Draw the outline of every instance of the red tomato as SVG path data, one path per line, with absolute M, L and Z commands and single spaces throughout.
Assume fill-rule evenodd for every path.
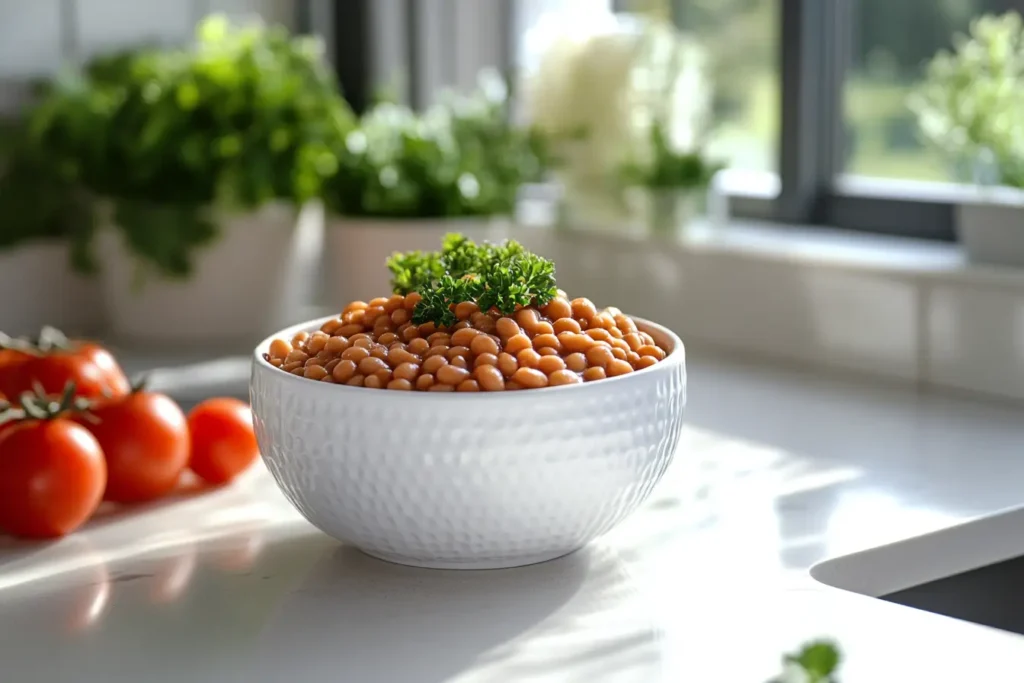
M 54 418 L 43 420 L 26 420 L 9 430 L 0 440 L 0 529 L 17 536 L 36 538 L 52 538 L 62 536 L 74 530 L 88 519 L 100 504 L 106 482 L 106 467 L 100 445 L 87 429 L 68 419 Z
M 125 374 L 111 353 L 99 345 L 82 342 L 69 342 L 65 347 L 41 348 L 29 351 L 7 351 L 9 359 L 0 362 L 0 392 L 14 399 L 27 391 L 34 391 L 36 383 L 41 385 L 45 394 L 60 394 L 70 380 L 75 382 L 77 395 L 92 398 L 108 397 L 117 398 L 127 395 L 131 390 L 131 386 Z
M 163 496 L 174 489 L 189 460 L 189 432 L 185 415 L 174 401 L 166 395 L 142 391 L 130 394 L 122 399 L 100 402 L 90 411 L 95 420 L 79 418 L 79 422 L 93 433 L 102 448 L 107 466 L 107 481 L 104 499 L 123 503 L 148 501 Z
M 229 482 L 246 469 L 258 458 L 259 452 L 252 421 L 251 411 L 247 403 L 231 398 L 213 398 L 200 403 L 189 413 L 188 421 L 191 437 L 191 451 L 190 468 L 205 481 L 217 485 Z

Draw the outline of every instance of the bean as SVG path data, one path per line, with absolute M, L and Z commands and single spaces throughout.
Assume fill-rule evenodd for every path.
M 624 333 L 617 327 L 613 327 L 608 329 L 609 333 L 613 339 L 622 339 Z
M 572 313 L 572 305 L 562 296 L 558 296 L 550 300 L 542 310 L 545 316 L 553 320 L 569 317 Z
M 392 378 L 392 374 L 390 369 L 386 369 L 375 372 L 374 375 L 380 382 L 382 387 L 386 387 L 386 385 L 390 382 Z
M 320 329 L 323 332 L 329 335 L 333 335 L 336 329 L 343 324 L 340 318 L 334 318 L 323 323 Z
M 411 292 L 404 296 L 404 308 L 410 312 L 414 309 L 416 305 L 423 297 L 417 292 Z
M 586 331 L 589 327 L 589 319 L 584 318 L 580 317 L 581 318 L 575 318 L 576 322 L 580 325 L 582 331 Z
M 427 340 L 431 346 L 436 346 L 440 345 L 447 346 L 451 345 L 450 335 L 443 332 L 438 332 L 428 336 Z
M 526 334 L 520 333 L 513 336 L 506 341 L 504 349 L 507 352 L 514 355 L 525 349 L 532 348 L 532 343 L 529 337 Z
M 604 368 L 595 366 L 586 369 L 583 373 L 582 377 L 585 382 L 600 380 L 605 378 L 606 376 Z
M 425 391 L 431 387 L 435 383 L 435 379 L 433 375 L 428 373 L 429 374 L 421 374 L 416 380 L 416 390 Z
M 294 347 L 300 347 L 305 343 L 309 336 L 309 332 L 300 332 L 293 336 L 290 344 Z
M 342 320 L 344 324 L 357 324 L 361 326 L 364 320 L 365 314 L 365 310 L 354 310 L 344 313 L 342 316 Z
M 411 381 L 415 380 L 419 373 L 420 366 L 417 363 L 405 362 L 396 367 L 393 374 L 395 378 Z
M 586 331 L 585 334 L 596 341 L 611 341 L 612 337 L 609 331 L 599 327 L 594 327 Z
M 627 342 L 623 339 L 617 338 L 613 338 L 611 341 L 611 345 L 613 349 L 616 348 L 623 350 L 625 352 L 631 350 Z
M 357 310 L 363 310 L 367 308 L 368 304 L 362 301 L 352 301 L 343 309 L 343 313 L 346 313 Z
M 390 321 L 395 325 L 401 325 L 409 322 L 411 317 L 410 312 L 403 308 L 399 308 L 390 314 Z
M 480 323 L 474 325 L 475 328 L 482 332 L 489 334 L 494 332 L 496 328 L 494 320 L 489 317 L 484 317 Z
M 496 330 L 499 336 L 503 339 L 508 339 L 520 333 L 521 329 L 514 319 L 507 317 L 502 317 L 497 320 L 495 324 Z
M 305 364 L 301 361 L 288 362 L 281 364 L 281 369 L 288 372 L 291 372 L 297 369 L 302 369 Z
M 437 370 L 435 374 L 438 381 L 447 384 L 456 385 L 468 378 L 470 374 L 468 370 L 451 365 L 444 365 Z
M 532 349 L 524 349 L 517 354 L 517 363 L 520 368 L 536 368 L 540 361 L 541 357 L 537 352 Z
M 428 388 L 427 391 L 438 392 L 453 392 L 455 389 L 455 387 L 451 385 L 440 383 L 435 383 Z
M 286 364 L 287 363 L 298 362 L 304 363 L 309 357 L 309 355 L 303 351 L 296 349 L 288 354 L 284 360 Z
M 634 333 L 638 330 L 635 323 L 632 319 L 620 313 L 619 314 L 612 316 L 616 324 L 617 328 L 626 333 Z
M 328 341 L 325 347 L 326 350 L 331 353 L 340 354 L 351 346 L 351 343 L 347 337 L 339 336 L 332 336 Z
M 542 372 L 536 369 L 528 367 L 520 367 L 514 374 L 512 379 L 526 388 L 540 388 L 548 385 L 548 377 Z
M 393 332 L 388 332 L 378 337 L 377 342 L 382 345 L 389 346 L 397 341 L 400 341 L 398 335 Z
M 454 325 L 450 327 L 451 332 L 455 332 L 455 331 L 472 327 L 471 322 L 467 320 L 463 320 L 458 322 Z
M 281 368 L 283 363 L 283 359 L 279 358 L 267 358 L 268 362 L 275 367 Z
M 515 319 L 519 326 L 528 332 L 532 332 L 534 328 L 540 321 L 538 312 L 535 308 L 525 307 L 516 312 Z
M 630 351 L 636 351 L 645 344 L 639 335 L 633 331 L 624 335 L 622 339 L 627 345 Z
M 467 301 L 456 304 L 454 312 L 457 319 L 462 320 L 469 320 L 473 314 L 479 312 L 479 306 L 474 302 L 470 301 Z
M 366 349 L 368 351 L 374 347 L 375 343 L 372 339 L 367 336 L 357 338 L 352 341 L 352 345 L 353 347 Z
M 420 334 L 419 329 L 415 326 L 410 326 L 401 331 L 401 337 L 405 342 L 410 343 L 416 339 L 420 338 Z
M 553 325 L 553 330 L 556 335 L 564 332 L 577 333 L 577 334 L 581 332 L 581 327 L 577 321 L 568 317 L 564 317 L 555 321 Z
M 392 294 L 383 305 L 385 312 L 389 314 L 396 310 L 404 307 L 405 297 L 400 294 Z
M 554 329 L 551 323 L 546 321 L 540 321 L 530 332 L 534 335 L 554 334 Z
M 432 322 L 427 322 L 419 325 L 418 329 L 420 336 L 424 337 L 428 337 L 436 332 L 437 332 L 437 326 Z
M 387 297 L 376 297 L 378 298 L 371 299 L 368 303 L 368 307 L 383 307 L 387 303 L 388 299 Z
M 593 302 L 586 298 L 583 297 L 572 300 L 571 307 L 573 317 L 590 319 L 597 315 L 597 310 Z
M 391 332 L 395 330 L 395 326 L 386 315 L 376 319 L 373 326 L 373 334 L 378 337 L 387 332 Z
M 590 365 L 604 368 L 615 359 L 613 354 L 609 347 L 601 344 L 592 347 L 585 353 L 586 359 Z
M 474 355 L 489 354 L 496 355 L 499 351 L 499 345 L 489 336 L 485 334 L 479 334 L 471 341 L 470 349 Z
M 341 362 L 341 358 L 335 358 L 327 363 L 324 367 L 329 372 L 333 372 L 333 369 Z
M 322 366 L 318 365 L 314 365 L 305 368 L 304 375 L 307 379 L 319 380 L 325 377 L 330 373 Z
M 537 350 L 538 354 L 542 356 L 559 356 L 559 351 L 554 348 L 550 347 L 544 347 Z
M 371 356 L 377 358 L 381 359 L 383 361 L 388 362 L 388 356 L 389 352 L 386 347 L 379 345 L 375 345 L 371 350 Z
M 460 346 L 469 347 L 473 339 L 481 333 L 479 331 L 471 327 L 464 327 L 451 334 L 451 342 L 453 345 Z
M 418 337 L 408 341 L 408 345 L 407 347 L 410 352 L 418 356 L 422 356 L 430 347 L 429 341 L 421 337 Z
M 381 370 L 385 370 L 389 369 L 386 362 L 379 358 L 373 356 L 362 359 L 358 364 L 358 371 L 366 375 L 370 375 Z
M 343 359 L 332 369 L 332 375 L 336 382 L 341 383 L 345 383 L 355 374 L 357 367 L 357 362 L 350 359 Z
M 419 363 L 420 359 L 419 357 L 402 348 L 394 348 L 389 351 L 388 360 L 390 364 L 396 367 L 402 364 L 410 363 L 417 364 Z
M 613 317 L 606 313 L 601 313 L 591 319 L 591 326 L 598 326 L 610 331 L 611 329 L 615 328 L 615 323 Z
M 305 367 L 315 366 L 317 365 L 322 366 L 326 362 L 327 358 L 321 358 L 319 354 L 308 359 L 303 365 Z
M 491 365 L 481 365 L 476 368 L 474 374 L 481 389 L 485 391 L 500 391 L 505 389 L 505 380 L 498 368 Z
M 470 315 L 469 319 L 473 326 L 479 328 L 480 325 L 486 324 L 486 322 L 490 320 L 493 324 L 493 320 L 491 320 L 489 315 L 485 312 L 479 310 Z
M 497 358 L 497 366 L 500 371 L 506 378 L 511 377 L 518 368 L 518 363 L 515 357 L 506 352 L 501 352 Z
M 626 354 L 626 361 L 630 363 L 635 368 L 640 359 L 640 357 L 637 353 L 629 350 Z
M 548 377 L 549 386 L 556 386 L 581 383 L 582 381 L 579 375 L 576 373 L 566 369 L 562 369 L 551 373 Z
M 612 348 L 611 350 L 613 355 L 615 359 L 626 360 L 627 356 L 627 352 L 619 348 Z
M 363 317 L 362 322 L 364 326 L 371 326 L 381 317 L 387 318 L 386 314 L 382 306 L 370 306 L 363 313 Z
M 465 346 L 451 346 L 445 354 L 449 361 L 456 357 L 461 357 L 468 358 L 470 355 L 470 349 Z
M 423 358 L 427 358 L 435 356 L 439 356 L 446 357 L 450 347 L 444 346 L 432 346 L 423 354 Z
M 271 358 L 284 359 L 291 353 L 292 347 L 290 343 L 280 338 L 272 340 L 269 350 L 269 354 Z
M 335 383 L 335 382 L 332 376 L 328 375 L 319 380 L 319 381 L 327 383 Z
M 595 341 L 586 334 L 574 334 L 570 332 L 563 332 L 557 336 L 562 349 L 571 353 L 581 352 L 585 352 L 595 345 Z
M 508 380 L 505 384 L 505 390 L 510 391 L 516 390 L 520 390 L 524 388 L 520 383 L 513 380 Z
M 299 367 L 290 371 L 290 375 L 291 374 L 301 377 L 304 377 L 305 368 L 301 367 Z
M 408 379 L 396 378 L 398 379 L 393 379 L 387 384 L 386 388 L 390 390 L 411 391 L 413 387 L 412 383 Z
M 622 311 L 616 307 L 606 307 L 602 312 L 606 313 L 612 316 L 613 318 L 617 316 L 622 315 Z
M 544 375 L 550 375 L 555 372 L 565 369 L 566 365 L 563 359 L 557 356 L 545 356 L 540 358 L 537 365 L 537 369 L 546 374 Z
M 370 356 L 369 352 L 366 348 L 352 346 L 341 354 L 342 359 L 353 361 L 357 363 Z
M 456 391 L 461 392 L 478 392 L 481 390 L 479 385 L 477 381 L 472 379 L 466 379 L 457 385 Z
M 645 346 L 646 345 L 652 345 L 652 346 L 656 345 L 651 335 L 646 332 L 640 331 L 642 332 L 638 332 L 639 335 Z
M 533 340 L 533 348 L 538 350 L 542 348 L 550 347 L 560 351 L 562 347 L 561 343 L 557 337 L 554 334 L 549 333 L 545 334 L 538 334 Z
M 313 333 L 306 343 L 306 349 L 308 353 L 313 354 L 319 353 L 321 351 L 325 348 L 328 341 L 331 337 L 323 332 L 318 331 Z
M 498 358 L 497 360 L 497 355 L 489 353 L 484 353 L 477 356 L 474 361 L 474 368 L 478 368 L 484 366 L 497 366 Z
M 582 353 L 576 352 L 578 353 L 573 353 L 565 357 L 564 361 L 567 368 L 577 373 L 582 372 L 586 369 L 587 365 L 586 357 Z
M 362 332 L 364 328 L 361 324 L 349 323 L 351 324 L 346 324 L 340 327 L 335 331 L 335 335 L 340 336 L 350 337 L 358 333 Z
M 451 360 L 449 364 L 455 367 L 464 369 L 469 370 L 469 363 L 467 359 L 461 356 L 457 356 Z
M 612 377 L 627 374 L 633 372 L 633 367 L 623 359 L 616 359 L 611 361 L 606 368 L 606 372 L 609 377 Z
M 423 372 L 427 373 L 434 374 L 442 367 L 448 365 L 447 359 L 442 355 L 436 355 L 424 359 L 423 363 L 421 365 Z
M 635 363 L 636 369 L 643 369 L 657 364 L 658 360 L 652 356 L 640 356 L 639 359 Z
M 652 356 L 659 360 L 665 359 L 666 353 L 660 347 L 653 345 L 644 345 L 637 350 L 638 355 L 643 356 Z
M 366 378 L 362 375 L 357 374 L 350 378 L 345 384 L 349 386 L 364 386 L 365 380 Z

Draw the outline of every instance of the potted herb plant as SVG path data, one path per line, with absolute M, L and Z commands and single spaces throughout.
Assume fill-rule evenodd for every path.
M 1024 122 L 1020 114 L 1024 109 L 1024 23 L 1016 11 L 1000 16 L 985 15 L 972 22 L 969 35 L 957 37 L 954 50 L 939 52 L 928 65 L 926 76 L 910 96 L 909 105 L 916 114 L 920 131 L 924 139 L 941 151 L 963 175 L 976 186 L 975 192 L 958 203 L 955 216 L 958 235 L 971 262 L 998 265 L 1024 266 Z
M 322 227 L 316 201 L 323 178 L 336 170 L 334 150 L 350 124 L 350 114 L 322 57 L 322 46 L 314 39 L 290 37 L 283 28 L 233 27 L 222 16 L 213 16 L 200 23 L 196 45 L 185 49 L 144 49 L 115 64 L 119 79 L 80 74 L 63 78 L 32 114 L 35 143 L 58 159 L 67 176 L 97 199 L 99 226 L 96 237 L 101 289 L 112 330 L 117 337 L 136 341 L 203 344 L 252 340 L 298 317 L 313 293 Z
M 470 96 L 448 95 L 444 102 L 419 115 L 407 107 L 387 102 L 380 103 L 363 115 L 357 127 L 348 133 L 338 153 L 337 171 L 324 185 L 324 203 L 330 217 L 326 231 L 327 273 L 332 300 L 340 305 L 348 301 L 376 297 L 389 290 L 389 277 L 382 264 L 396 251 L 431 250 L 447 233 L 460 232 L 477 241 L 498 241 L 507 236 L 520 185 L 538 178 L 543 169 L 540 139 L 509 122 L 507 109 L 508 95 L 504 82 L 494 74 L 484 73 L 479 91 Z

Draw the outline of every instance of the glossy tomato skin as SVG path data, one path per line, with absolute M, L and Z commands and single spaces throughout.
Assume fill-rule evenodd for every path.
M 127 395 L 131 390 L 131 386 L 124 372 L 111 353 L 99 345 L 88 343 L 78 343 L 69 349 L 56 349 L 38 354 L 17 352 L 0 366 L 0 392 L 14 399 L 27 391 L 33 391 L 37 382 L 47 395 L 60 395 L 69 381 L 75 382 L 77 395 L 89 398 L 111 397 L 118 398 Z
M 245 470 L 260 456 L 253 427 L 251 410 L 247 403 L 231 398 L 213 398 L 200 403 L 189 413 L 188 420 L 191 439 L 190 469 L 207 482 L 216 485 L 228 483 Z
M 189 459 L 189 433 L 186 417 L 176 403 L 166 395 L 142 391 L 133 393 L 121 399 L 101 402 L 91 410 L 91 419 L 80 419 L 81 423 L 95 436 L 103 451 L 107 467 L 107 482 L 103 499 L 123 503 L 143 502 L 158 498 L 174 490 Z
M 91 516 L 101 501 L 106 481 L 106 466 L 100 445 L 88 430 L 71 420 L 56 418 L 45 420 L 26 420 L 6 432 L 0 439 L 0 529 L 12 535 L 29 538 L 56 538 L 75 530 Z

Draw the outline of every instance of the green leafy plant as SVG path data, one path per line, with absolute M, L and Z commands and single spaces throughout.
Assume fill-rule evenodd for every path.
M 837 683 L 836 677 L 842 658 L 838 647 L 834 642 L 825 640 L 817 640 L 805 644 L 796 652 L 786 654 L 783 658 L 783 665 L 785 672 L 782 677 L 774 679 L 771 683 Z
M 624 165 L 622 171 L 623 180 L 628 184 L 659 190 L 669 189 L 688 190 L 706 188 L 716 173 L 725 166 L 721 163 L 709 161 L 701 151 L 678 152 L 672 148 L 662 125 L 656 121 L 651 127 L 649 133 L 651 159 L 648 163 L 629 162 Z
M 196 45 L 186 49 L 144 49 L 115 55 L 83 72 L 62 75 L 31 114 L 32 143 L 53 160 L 65 178 L 112 205 L 114 223 L 122 230 L 129 248 L 146 264 L 171 277 L 190 274 L 193 252 L 218 236 L 217 211 L 250 211 L 275 198 L 299 203 L 318 196 L 323 179 L 337 170 L 334 151 L 353 120 L 322 57 L 322 45 L 312 38 L 290 36 L 282 27 L 233 27 L 221 16 L 212 16 L 199 25 Z
M 917 115 L 919 129 L 924 139 L 955 161 L 971 164 L 981 174 L 977 181 L 1024 187 L 1024 125 L 1020 113 L 1024 108 L 1024 22 L 1015 11 L 1000 16 L 986 15 L 973 21 L 968 35 L 956 36 L 954 51 L 940 51 L 928 65 L 925 78 L 910 95 L 908 105 Z
M 494 309 L 509 316 L 519 307 L 532 304 L 544 305 L 557 295 L 553 263 L 525 249 L 520 243 L 510 240 L 500 244 L 477 244 L 462 235 L 452 233 L 446 236 L 440 251 L 395 253 L 388 261 L 394 291 L 404 294 L 414 291 L 423 297 L 413 310 L 413 321 L 419 323 L 432 322 L 439 326 L 448 326 L 457 322 L 452 309 L 457 303 L 474 300 L 482 311 Z
M 389 218 L 448 218 L 512 214 L 520 185 L 538 179 L 546 167 L 543 141 L 537 133 L 509 122 L 507 89 L 497 77 L 481 79 L 481 88 L 470 96 L 446 95 L 441 103 L 421 115 L 393 102 L 381 102 L 368 111 L 338 149 L 338 170 L 324 185 L 325 206 L 338 215 Z

